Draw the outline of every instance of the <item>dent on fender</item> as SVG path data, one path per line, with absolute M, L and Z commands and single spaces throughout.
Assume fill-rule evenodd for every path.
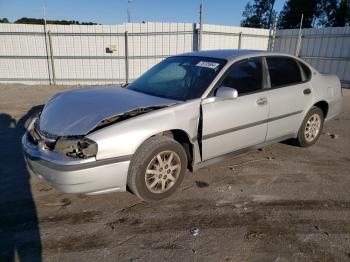
M 164 105 L 162 106 L 155 106 L 143 108 L 138 108 L 122 114 L 110 117 L 101 121 L 96 127 L 89 132 L 90 133 L 96 131 L 100 129 L 111 125 L 116 123 L 121 122 L 134 117 L 141 115 L 157 110 L 167 107 L 168 107 L 168 105 Z

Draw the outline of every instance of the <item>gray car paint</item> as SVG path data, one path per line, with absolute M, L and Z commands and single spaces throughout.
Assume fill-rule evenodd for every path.
M 255 102 L 263 96 L 259 93 L 244 96 L 234 99 L 211 102 L 210 100 L 202 104 L 203 116 L 203 139 L 202 143 L 203 147 L 203 160 L 207 160 L 236 150 L 264 142 L 267 131 L 267 123 L 262 123 L 262 121 L 268 118 L 268 105 L 258 106 Z M 249 128 L 234 131 L 234 128 L 251 124 L 251 123 L 261 122 L 259 125 L 252 126 Z
M 182 55 L 222 58 L 228 61 L 224 67 L 200 98 L 184 102 L 164 100 L 159 98 L 151 98 L 142 94 L 131 94 L 127 90 L 118 94 L 124 97 L 115 97 L 119 102 L 118 106 L 114 107 L 113 102 L 108 102 L 114 110 L 108 110 L 108 114 L 95 118 L 94 112 L 101 110 L 104 105 L 103 96 L 89 104 L 78 96 L 73 99 L 78 104 L 70 105 L 70 110 L 78 110 L 75 116 L 70 116 L 70 123 L 78 124 L 81 118 L 85 118 L 85 113 L 89 114 L 95 120 L 83 128 L 76 125 L 76 129 L 68 128 L 59 112 L 59 103 L 64 108 L 65 101 L 55 104 L 51 110 L 58 111 L 51 116 L 47 115 L 43 112 L 41 118 L 51 118 L 44 120 L 54 124 L 56 133 L 72 133 L 72 129 L 77 133 L 83 133 L 92 128 L 105 117 L 122 113 L 140 106 L 159 105 L 160 100 L 165 104 L 177 103 L 176 105 L 157 110 L 125 120 L 90 133 L 86 136 L 98 143 L 98 152 L 96 156 L 96 161 L 133 155 L 142 143 L 152 136 L 168 130 L 180 130 L 187 135 L 193 149 L 193 166 L 200 166 L 206 159 L 209 164 L 213 157 L 223 155 L 230 150 L 240 152 L 242 147 L 252 145 L 251 138 L 260 132 L 255 123 L 262 123 L 261 131 L 265 134 L 260 134 L 253 143 L 266 144 L 273 141 L 277 142 L 286 137 L 295 137 L 303 119 L 312 106 L 319 101 L 325 101 L 329 104 L 329 108 L 326 120 L 333 118 L 340 112 L 342 99 L 339 79 L 335 76 L 322 75 L 306 63 L 312 71 L 312 78 L 306 85 L 313 91 L 304 104 L 300 103 L 294 109 L 293 104 L 296 98 L 292 93 L 305 87 L 289 86 L 290 91 L 284 88 L 267 90 L 256 94 L 239 97 L 234 100 L 225 100 L 211 96 L 210 92 L 227 69 L 235 62 L 252 57 L 263 56 L 287 56 L 300 61 L 300 59 L 290 55 L 260 51 L 236 50 L 218 50 L 188 53 Z M 90 193 L 110 192 L 124 190 L 126 186 L 129 161 L 118 164 L 101 166 L 98 173 L 95 169 L 77 170 L 74 176 L 34 164 L 34 172 L 50 179 L 52 185 L 65 192 Z M 249 107 L 228 114 L 227 109 L 235 110 L 236 104 L 250 105 L 255 110 L 260 110 L 255 101 L 264 96 L 267 100 L 266 106 L 261 108 L 261 115 L 266 117 L 256 118 L 255 112 L 247 112 Z M 201 150 L 198 128 L 200 124 L 201 107 L 204 120 L 203 133 L 205 140 Z M 109 173 L 108 181 L 103 181 L 97 177 L 99 172 Z M 132 98 L 136 98 L 148 101 L 135 102 Z M 287 97 L 283 103 L 278 102 L 282 97 Z M 47 131 L 53 130 L 47 122 Z M 53 174 L 61 179 L 57 183 Z M 231 143 L 234 138 L 240 145 Z M 66 165 L 70 165 L 73 160 L 66 161 Z M 88 190 L 84 183 L 90 183 Z M 72 91 L 75 96 L 80 91 Z M 288 116 L 290 113 L 303 112 Z M 219 116 L 225 116 L 222 120 L 218 119 Z M 99 93 L 100 88 L 92 93 Z M 53 158 L 49 161 L 55 162 L 57 160 Z M 27 146 L 24 141 L 24 151 Z M 221 143 L 221 147 L 214 146 Z M 289 94 L 284 94 L 284 89 Z M 70 111 L 65 111 L 68 116 Z M 28 162 L 34 161 L 27 158 Z M 124 104 L 121 110 L 120 104 Z M 82 89 L 80 94 L 85 93 Z M 83 107 L 79 103 L 84 103 Z M 231 115 L 235 116 L 230 119 Z
M 135 109 L 159 106 L 167 106 L 178 103 L 181 101 L 167 99 L 153 96 L 130 90 L 125 88 L 117 87 L 98 87 L 79 89 L 61 93 L 55 96 L 45 105 L 40 118 L 40 130 L 56 136 L 64 136 L 85 135 L 95 128 L 101 121 L 114 116 L 117 116 Z

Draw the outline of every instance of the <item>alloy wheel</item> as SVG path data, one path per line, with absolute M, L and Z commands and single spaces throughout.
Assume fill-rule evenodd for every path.
M 150 191 L 153 193 L 163 193 L 171 189 L 175 184 L 179 176 L 181 169 L 181 163 L 179 155 L 173 151 L 162 151 L 152 158 L 152 159 L 148 165 L 145 174 L 145 182 L 148 189 Z
M 310 116 L 305 126 L 304 134 L 305 136 L 305 140 L 309 143 L 313 142 L 317 137 L 320 131 L 321 125 L 321 119 L 319 115 L 318 114 L 314 114 Z

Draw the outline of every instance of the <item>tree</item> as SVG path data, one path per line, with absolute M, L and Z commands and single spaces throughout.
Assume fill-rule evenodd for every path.
M 284 29 L 298 28 L 300 24 L 301 14 L 304 14 L 303 25 L 304 28 L 309 28 L 314 26 L 323 27 L 338 26 L 342 27 L 343 26 L 350 25 L 350 0 L 310 0 L 306 1 L 302 0 L 288 0 L 285 4 L 280 14 L 279 18 L 278 27 Z
M 287 0 L 281 12 L 280 12 L 278 24 L 278 28 L 285 29 L 291 29 L 298 28 L 300 25 L 301 15 L 303 14 L 304 19 L 303 20 L 303 28 L 309 28 L 313 27 L 313 23 L 315 20 L 315 14 L 317 18 L 317 11 L 318 13 L 317 7 L 319 0 Z
M 316 21 L 317 26 L 322 27 L 328 27 L 332 26 L 335 22 L 336 15 L 338 8 L 338 0 L 319 0 L 317 7 L 317 10 L 315 15 L 317 15 L 317 23 Z
M 9 20 L 6 18 L 2 18 L 4 19 L 0 19 L 0 23 L 9 23 Z
M 273 9 L 275 0 L 254 0 L 254 3 L 252 4 L 248 2 L 242 15 L 244 18 L 241 22 L 241 26 L 246 27 L 263 28 L 267 29 L 271 27 L 276 16 L 276 12 Z
M 73 20 L 47 20 L 46 23 L 48 24 L 52 24 L 71 25 L 97 25 L 96 23 L 88 22 L 81 22 Z M 16 20 L 15 23 L 20 24 L 39 24 L 43 25 L 44 23 L 44 19 L 40 19 L 23 17 L 23 18 Z
M 348 0 L 341 0 L 340 4 L 335 13 L 335 17 L 332 26 L 340 26 L 338 27 L 349 26 L 350 24 L 350 1 Z

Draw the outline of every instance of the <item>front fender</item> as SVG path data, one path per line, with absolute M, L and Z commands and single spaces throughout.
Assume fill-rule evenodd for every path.
M 138 116 L 122 121 L 89 134 L 85 136 L 94 141 L 98 144 L 98 152 L 96 158 L 97 160 L 128 155 L 133 155 L 139 146 L 150 137 L 158 133 L 170 130 L 177 129 L 182 130 L 187 133 L 191 141 L 195 139 L 197 136 L 199 117 L 200 99 L 196 99 L 177 105 L 157 110 Z

